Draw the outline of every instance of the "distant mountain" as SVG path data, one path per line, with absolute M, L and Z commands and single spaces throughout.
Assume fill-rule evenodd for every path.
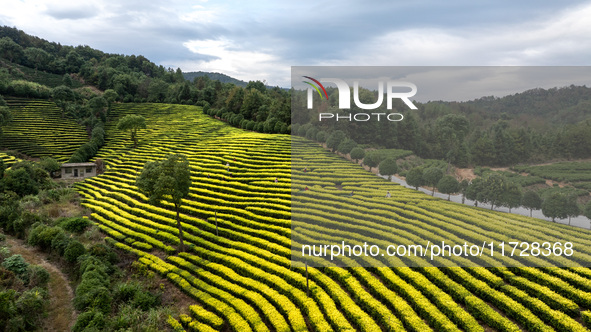
M 199 72 L 183 72 L 183 77 L 187 80 L 191 82 L 197 77 L 207 76 L 212 80 L 217 80 L 223 83 L 231 83 L 242 87 L 246 87 L 247 82 L 242 81 L 221 73 L 216 73 L 197 71 Z

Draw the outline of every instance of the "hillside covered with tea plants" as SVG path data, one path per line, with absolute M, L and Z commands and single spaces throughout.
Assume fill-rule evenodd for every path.
M 489 211 L 442 201 L 384 180 L 302 138 L 242 131 L 204 115 L 199 107 L 161 104 L 115 104 L 105 127 L 106 142 L 96 155 L 108 165 L 105 173 L 76 184 L 76 189 L 84 198 L 82 204 L 93 211 L 91 219 L 98 224 L 112 246 L 135 254 L 140 262 L 167 278 L 195 300 L 189 314 L 170 319 L 171 328 L 199 331 L 383 331 L 398 330 L 425 331 L 520 331 L 586 331 L 591 317 L 591 270 L 587 268 L 458 268 L 360 267 L 336 268 L 294 267 L 291 262 L 292 240 L 320 238 L 322 234 L 354 241 L 377 232 L 385 233 L 388 241 L 449 241 L 494 239 L 501 242 L 526 233 L 531 241 L 567 236 L 586 258 L 590 254 L 590 232 L 530 218 Z M 190 162 L 192 187 L 180 213 L 187 250 L 180 253 L 174 208 L 170 202 L 152 205 L 134 182 L 147 161 L 159 160 L 172 153 L 185 154 Z M 116 130 L 117 119 L 129 114 L 145 116 L 147 128 L 138 132 L 139 144 L 134 150 L 129 133 Z M 338 222 L 339 232 L 329 224 L 325 229 L 311 229 L 302 224 L 292 225 L 291 217 L 297 220 L 327 218 Z M 304 214 L 292 217 L 292 207 L 303 207 Z M 292 238 L 293 230 L 298 230 L 299 239 Z M 392 197 L 384 198 L 388 190 Z

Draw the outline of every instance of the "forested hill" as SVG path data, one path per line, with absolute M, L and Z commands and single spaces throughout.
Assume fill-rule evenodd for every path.
M 212 80 L 218 81 L 222 83 L 230 83 L 242 87 L 246 87 L 248 83 L 244 81 L 239 80 L 224 74 L 215 72 L 216 73 L 208 72 L 199 71 L 195 72 L 183 72 L 183 77 L 188 81 L 192 82 L 196 78 L 205 76 Z
M 538 88 L 502 97 L 484 97 L 464 103 L 490 112 L 499 113 L 505 113 L 513 115 L 526 114 L 541 116 L 546 116 L 564 122 L 573 122 L 582 120 L 591 115 L 591 88 L 584 86 L 579 86 L 571 85 L 566 87 L 546 89 Z

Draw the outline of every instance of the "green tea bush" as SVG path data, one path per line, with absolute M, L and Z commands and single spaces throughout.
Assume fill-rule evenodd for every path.
M 103 313 L 100 311 L 92 309 L 94 310 L 87 311 L 79 315 L 73 328 L 72 329 L 73 332 L 92 331 L 100 331 L 104 329 L 105 325 L 105 319 Z
M 85 253 L 85 248 L 83 244 L 76 240 L 72 240 L 68 245 L 65 250 L 64 253 L 64 257 L 68 262 L 73 263 L 82 255 Z
M 66 230 L 73 233 L 81 234 L 91 223 L 87 218 L 77 217 L 74 217 L 70 218 L 63 218 L 59 220 L 58 221 L 58 225 L 65 230 Z

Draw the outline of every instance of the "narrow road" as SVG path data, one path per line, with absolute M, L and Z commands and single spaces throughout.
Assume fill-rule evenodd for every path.
M 28 263 L 44 267 L 50 273 L 50 280 L 48 286 L 50 304 L 48 310 L 48 316 L 45 320 L 41 329 L 44 331 L 55 331 L 62 332 L 70 330 L 75 320 L 75 312 L 73 306 L 73 292 L 68 280 L 59 268 L 48 262 L 44 258 L 46 254 L 32 247 L 25 245 L 24 241 L 16 239 L 7 235 L 6 238 L 6 243 L 12 254 L 20 254 Z

